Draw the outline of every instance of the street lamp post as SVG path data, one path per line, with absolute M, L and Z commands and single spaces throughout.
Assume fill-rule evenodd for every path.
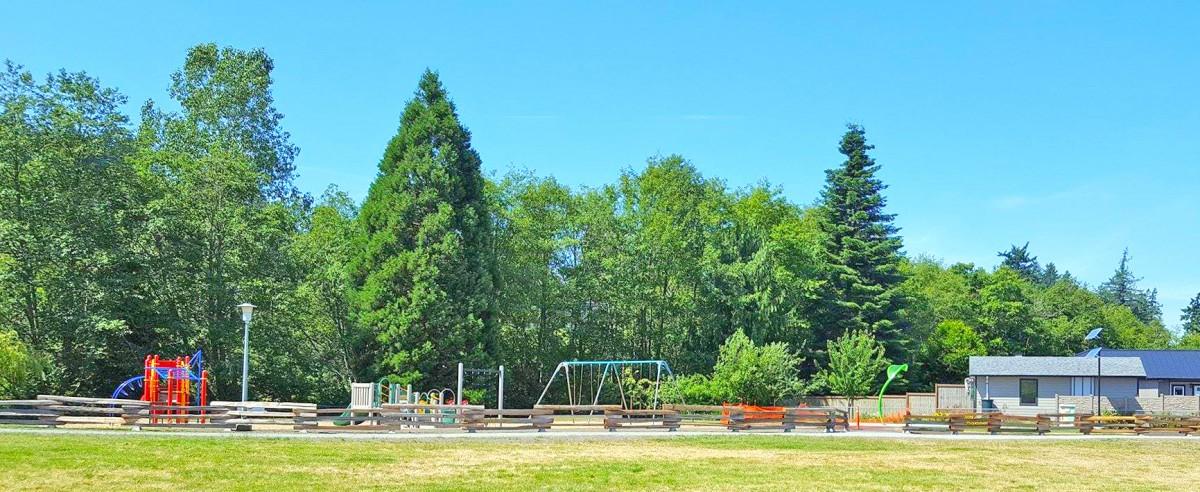
M 1097 346 L 1089 351 L 1087 355 L 1090 357 L 1095 357 L 1097 361 L 1097 371 L 1096 382 L 1094 390 L 1096 403 L 1094 410 L 1095 415 L 1101 414 L 1101 398 L 1100 394 L 1101 376 L 1101 354 L 1102 348 L 1099 344 L 1099 336 L 1104 328 L 1093 328 L 1085 338 L 1087 342 L 1096 341 Z
M 255 305 L 248 303 L 243 303 L 237 306 L 241 311 L 244 326 L 243 349 L 242 384 L 241 389 L 241 400 L 244 404 L 248 399 L 248 379 L 249 347 L 249 331 L 250 323 Z

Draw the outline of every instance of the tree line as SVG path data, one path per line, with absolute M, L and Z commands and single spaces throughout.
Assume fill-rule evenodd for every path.
M 1094 288 L 1036 258 L 1025 245 L 1000 252 L 996 267 L 955 263 L 905 253 L 864 128 L 851 124 L 837 143 L 843 162 L 831 162 L 821 194 L 811 205 L 789 202 L 780 187 L 766 182 L 739 189 L 701 173 L 680 155 L 654 156 L 605 186 L 573 188 L 523 170 L 485 177 L 479 154 L 436 72 L 426 71 L 400 117 L 398 132 L 383 148 L 378 175 L 361 204 L 333 186 L 316 198 L 294 187 L 296 153 L 271 96 L 273 62 L 264 51 L 196 45 L 168 82 L 173 111 L 148 100 L 135 120 L 120 111 L 126 97 L 82 72 L 59 71 L 40 80 L 8 61 L 0 84 L 0 398 L 43 392 L 105 396 L 124 379 L 140 373 L 144 355 L 206 353 L 216 395 L 232 398 L 239 386 L 242 325 L 233 306 L 245 301 L 259 305 L 252 327 L 252 398 L 345 403 L 349 382 L 388 379 L 421 387 L 450 386 L 457 362 L 473 367 L 506 366 L 509 406 L 532 404 L 558 361 L 577 359 L 665 359 L 688 381 L 691 398 L 775 401 L 863 385 L 846 377 L 888 362 L 908 362 L 913 369 L 894 388 L 924 390 L 936 383 L 962 381 L 971 354 L 1069 355 L 1085 349 L 1083 334 L 1102 325 L 1108 347 L 1200 347 L 1200 294 L 1182 313 L 1184 333 L 1176 337 L 1164 325 L 1156 290 L 1140 288 L 1126 251 L 1111 279 Z

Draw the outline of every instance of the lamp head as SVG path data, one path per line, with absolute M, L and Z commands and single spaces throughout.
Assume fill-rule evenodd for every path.
M 243 303 L 236 306 L 241 310 L 242 316 L 242 320 L 245 322 L 249 322 L 252 317 L 253 311 L 256 307 L 255 305 L 248 303 Z
M 1103 329 L 1102 327 L 1098 328 L 1093 328 L 1085 337 L 1084 341 L 1090 341 L 1098 339 Z

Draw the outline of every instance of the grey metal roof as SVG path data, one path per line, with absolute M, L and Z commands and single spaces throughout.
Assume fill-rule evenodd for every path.
M 1029 356 L 974 356 L 969 358 L 969 375 L 976 376 L 1095 376 L 1097 372 L 1096 358 L 1074 357 Z M 1106 351 L 1100 364 L 1103 376 L 1124 377 L 1147 377 L 1142 359 L 1137 357 L 1109 356 Z
M 1200 380 L 1200 350 L 1128 350 L 1103 348 L 1100 353 L 1103 359 L 1102 364 L 1106 365 L 1111 358 L 1118 358 L 1135 357 L 1140 359 L 1148 379 L 1181 379 Z

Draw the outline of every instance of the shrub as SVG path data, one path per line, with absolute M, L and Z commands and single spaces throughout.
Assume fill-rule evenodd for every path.
M 37 379 L 42 375 L 44 367 L 41 359 L 36 356 L 18 339 L 16 333 L 10 330 L 0 329 L 0 399 L 11 399 L 29 396 L 32 392 Z
M 671 403 L 682 403 L 702 405 L 717 405 L 723 403 L 722 398 L 715 393 L 710 379 L 701 373 L 675 377 L 669 384 L 663 385 L 663 401 Z
M 817 373 L 817 386 L 826 388 L 834 394 L 845 396 L 852 400 L 869 394 L 874 385 L 888 365 L 888 361 L 884 358 L 884 347 L 866 330 L 847 332 L 837 339 L 827 342 L 829 364 Z
M 764 405 L 772 405 L 800 396 L 804 391 L 804 385 L 799 373 L 799 367 L 804 359 L 790 351 L 788 344 L 780 342 L 757 346 L 739 329 L 720 346 L 717 362 L 711 380 L 711 394 L 725 401 Z

